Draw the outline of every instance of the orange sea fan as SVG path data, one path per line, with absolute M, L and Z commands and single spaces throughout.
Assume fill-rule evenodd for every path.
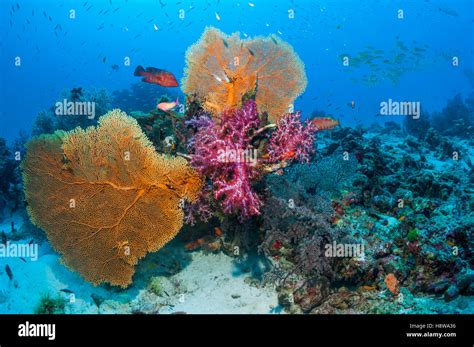
M 186 54 L 186 64 L 185 75 L 182 82 L 183 90 L 188 96 L 198 98 L 203 104 L 204 109 L 215 116 L 226 110 L 241 106 L 242 98 L 248 93 L 256 92 L 256 101 L 260 112 L 267 112 L 271 121 L 275 121 L 287 112 L 294 99 L 302 93 L 306 87 L 307 82 L 303 64 L 290 45 L 274 36 L 268 37 L 258 37 L 252 40 L 241 40 L 238 33 L 227 35 L 215 28 L 207 27 L 199 41 L 189 48 Z
M 131 283 L 135 264 L 149 252 L 157 251 L 173 238 L 182 227 L 183 221 L 182 200 L 195 201 L 202 186 L 201 178 L 194 172 L 183 158 L 173 158 L 157 154 L 152 145 L 142 132 L 136 121 L 119 110 L 115 110 L 100 118 L 98 127 L 90 127 L 85 130 L 78 128 L 70 132 L 57 132 L 51 135 L 43 135 L 30 141 L 27 146 L 27 154 L 22 164 L 24 185 L 29 214 L 33 223 L 44 230 L 53 247 L 62 255 L 63 262 L 95 285 L 105 282 L 125 287 Z

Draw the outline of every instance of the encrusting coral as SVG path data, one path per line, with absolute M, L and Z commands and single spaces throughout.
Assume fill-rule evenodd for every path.
M 199 41 L 189 48 L 186 55 L 186 63 L 185 76 L 182 82 L 184 92 L 189 96 L 194 97 L 201 101 L 204 109 L 214 117 L 225 111 L 240 107 L 245 96 L 254 94 L 260 112 L 266 112 L 273 123 L 288 112 L 289 107 L 298 96 L 305 90 L 307 82 L 303 64 L 290 45 L 274 36 L 268 37 L 258 37 L 252 40 L 241 40 L 237 32 L 229 36 L 212 27 L 208 27 L 203 34 Z
M 202 186 L 201 178 L 187 163 L 184 158 L 175 158 L 157 154 L 135 120 L 117 109 L 101 117 L 97 127 L 77 128 L 69 132 L 58 131 L 53 134 L 34 138 L 27 144 L 27 154 L 22 165 L 26 199 L 28 203 L 28 211 L 34 224 L 44 229 L 51 244 L 63 257 L 63 262 L 95 285 L 105 282 L 125 288 L 131 283 L 135 264 L 149 252 L 157 251 L 173 238 L 182 227 L 184 214 L 182 208 L 184 200 L 195 201 Z

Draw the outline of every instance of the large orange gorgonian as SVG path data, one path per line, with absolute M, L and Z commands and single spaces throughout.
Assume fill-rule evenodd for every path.
M 212 27 L 208 27 L 198 42 L 191 46 L 186 53 L 186 64 L 185 75 L 182 82 L 184 92 L 191 98 L 196 98 L 201 101 L 204 109 L 215 117 L 224 111 L 241 106 L 243 97 L 247 94 L 255 94 L 257 104 L 260 112 L 267 112 L 271 121 L 275 121 L 282 117 L 285 113 L 292 112 L 289 108 L 296 98 L 305 90 L 307 82 L 303 64 L 290 45 L 275 36 L 267 37 L 260 37 L 250 40 L 241 40 L 237 32 L 229 36 Z
M 201 179 L 183 158 L 175 158 L 157 154 L 151 143 L 142 132 L 136 121 L 119 110 L 114 110 L 99 119 L 99 126 L 85 129 L 77 128 L 69 132 L 57 132 L 51 135 L 43 135 L 30 141 L 27 146 L 27 154 L 22 165 L 24 186 L 29 214 L 33 223 L 44 230 L 53 247 L 63 256 L 63 262 L 95 285 L 105 282 L 125 287 L 131 283 L 135 264 L 148 253 L 159 250 L 177 234 L 183 223 L 182 202 L 196 200 L 202 185 Z

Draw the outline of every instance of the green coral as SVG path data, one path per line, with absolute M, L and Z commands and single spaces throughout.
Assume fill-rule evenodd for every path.
M 159 277 L 153 277 L 150 282 L 148 286 L 148 290 L 157 296 L 161 296 L 163 293 L 163 286 Z
M 417 228 L 413 228 L 411 229 L 410 229 L 407 235 L 407 237 L 408 241 L 413 242 L 417 240 L 418 240 L 419 234 L 419 230 Z
M 60 296 L 52 297 L 49 293 L 45 293 L 47 294 L 42 295 L 40 299 L 39 303 L 34 312 L 36 314 L 64 314 L 65 312 L 66 300 Z

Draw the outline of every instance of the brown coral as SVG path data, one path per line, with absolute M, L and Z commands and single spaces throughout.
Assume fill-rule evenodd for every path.
M 242 98 L 246 95 L 256 92 L 256 101 L 260 111 L 268 113 L 270 120 L 275 121 L 288 112 L 289 105 L 305 90 L 307 82 L 303 64 L 290 45 L 274 36 L 268 37 L 258 37 L 252 40 L 241 40 L 237 32 L 229 36 L 210 26 L 205 31 L 199 41 L 189 48 L 186 54 L 187 65 L 182 83 L 184 92 L 189 96 L 194 97 L 202 101 L 204 109 L 215 116 L 226 110 L 241 106 Z
M 135 120 L 119 110 L 115 110 L 100 118 L 98 126 L 41 136 L 29 141 L 27 155 L 22 165 L 25 191 L 29 214 L 34 224 L 44 229 L 52 245 L 63 257 L 63 262 L 95 285 L 105 282 L 125 287 L 131 283 L 135 264 L 149 252 L 157 251 L 173 238 L 182 227 L 183 221 L 182 201 L 196 199 L 202 183 L 200 177 L 191 169 L 183 158 L 173 158 L 157 154 Z

